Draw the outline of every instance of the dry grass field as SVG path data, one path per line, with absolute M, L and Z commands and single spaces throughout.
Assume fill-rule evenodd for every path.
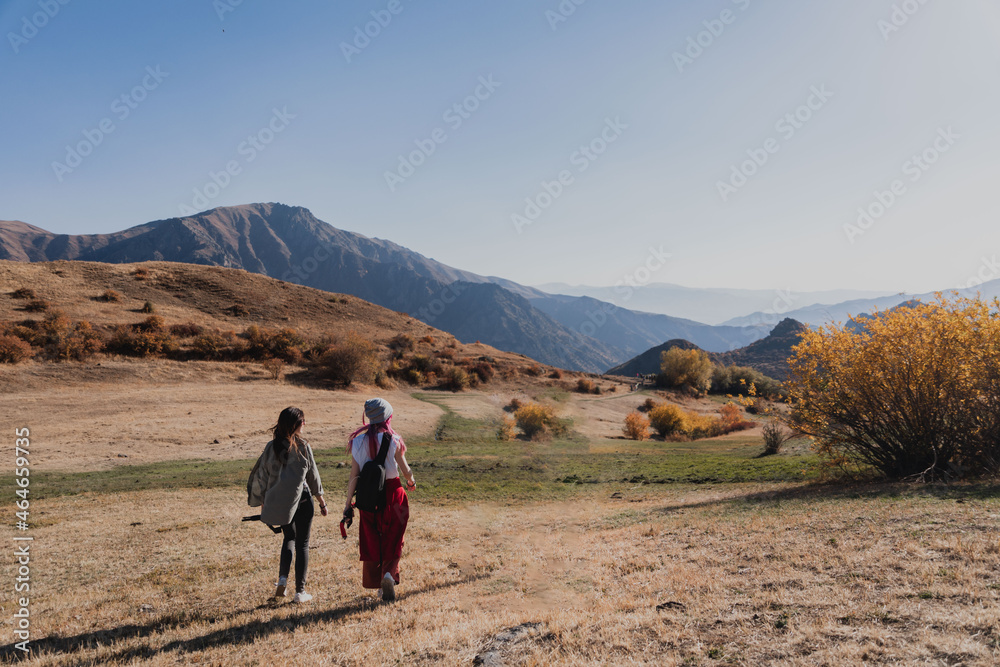
M 994 496 L 894 487 L 850 488 L 785 485 L 728 485 L 709 487 L 583 489 L 568 502 L 425 503 L 415 491 L 397 603 L 383 604 L 361 588 L 355 530 L 342 542 L 332 516 L 315 520 L 309 582 L 316 599 L 304 606 L 268 602 L 276 570 L 278 539 L 259 524 L 241 524 L 241 488 L 68 496 L 35 504 L 34 665 L 151 664 L 269 665 L 285 659 L 291 664 L 472 664 L 845 665 L 882 664 L 995 665 L 1000 654 L 1000 544 L 996 530 L 1000 507 Z

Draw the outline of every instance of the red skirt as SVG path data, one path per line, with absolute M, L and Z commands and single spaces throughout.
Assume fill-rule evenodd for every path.
M 377 563 L 385 563 L 400 559 L 403 547 L 405 530 L 408 522 L 409 513 L 407 496 L 399 478 L 385 480 L 385 487 L 387 503 L 383 509 L 376 513 L 359 510 L 360 517 L 359 524 L 360 560 Z

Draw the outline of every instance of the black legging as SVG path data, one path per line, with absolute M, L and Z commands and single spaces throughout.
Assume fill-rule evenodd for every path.
M 279 576 L 287 578 L 291 566 L 294 544 L 295 560 L 295 572 L 296 592 L 303 592 L 305 588 L 308 562 L 309 539 L 314 510 L 310 493 L 307 487 L 304 491 L 292 520 L 292 523 L 282 526 L 283 540 L 279 568 Z

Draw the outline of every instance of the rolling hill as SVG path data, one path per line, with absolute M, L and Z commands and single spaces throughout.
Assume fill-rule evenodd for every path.
M 716 363 L 726 365 L 748 366 L 778 380 L 786 380 L 788 373 L 787 359 L 791 355 L 792 347 L 798 343 L 800 334 L 808 330 L 806 325 L 786 317 L 767 336 L 744 347 L 725 353 L 708 353 L 710 358 Z M 701 349 L 687 340 L 678 339 L 669 341 L 649 349 L 625 363 L 609 369 L 607 374 L 633 377 L 639 374 L 659 374 L 661 353 L 675 347 L 683 349 Z
M 450 267 L 394 243 L 335 228 L 315 217 L 306 208 L 270 203 L 217 208 L 193 216 L 154 221 L 111 234 L 59 235 L 19 221 L 0 222 L 0 259 L 27 262 L 66 260 L 114 263 L 165 261 L 237 268 L 318 289 L 347 294 L 410 315 L 456 335 L 463 342 L 479 341 L 562 368 L 598 372 L 665 338 L 686 337 L 704 348 L 722 352 L 733 348 L 734 327 L 720 329 L 686 320 L 610 307 L 607 326 L 587 327 L 591 311 L 610 306 L 588 298 L 555 296 L 496 277 L 487 277 Z M 739 345 L 759 337 L 754 330 L 744 330 Z

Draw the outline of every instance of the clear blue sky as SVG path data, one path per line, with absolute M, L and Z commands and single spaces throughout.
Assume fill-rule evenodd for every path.
M 1000 9 L 992 0 L 845 0 L 824 2 L 586 0 L 556 23 L 560 0 L 297 2 L 183 0 L 154 2 L 36 0 L 0 3 L 0 127 L 0 219 L 18 219 L 61 233 L 108 232 L 198 208 L 266 201 L 303 205 L 334 226 L 398 242 L 453 266 L 533 284 L 551 281 L 610 285 L 645 264 L 653 246 L 672 255 L 651 280 L 697 286 L 810 289 L 854 288 L 917 292 L 965 284 L 1000 247 L 1000 200 L 994 195 L 1000 171 Z M 446 139 L 407 177 L 388 186 L 385 173 L 432 136 Z M 743 168 L 752 175 L 722 196 L 718 184 L 751 155 L 768 161 Z M 386 25 L 347 58 L 343 48 L 373 19 L 374 10 Z M 891 206 L 857 234 L 858 207 L 879 211 L 878 190 Z M 531 213 L 526 197 L 550 205 L 518 232 L 511 215 Z M 209 176 L 229 166 L 238 172 L 217 189 Z M 690 38 L 705 45 L 680 62 Z M 463 118 L 452 110 L 478 91 Z M 926 150 L 934 164 L 905 164 Z M 578 148 L 591 143 L 604 154 L 585 157 Z M 777 125 L 781 117 L 798 112 L 806 120 Z M 906 4 L 913 14 L 893 18 L 893 6 Z M 560 194 L 550 203 L 541 181 Z M 87 156 L 66 157 L 82 143 Z

